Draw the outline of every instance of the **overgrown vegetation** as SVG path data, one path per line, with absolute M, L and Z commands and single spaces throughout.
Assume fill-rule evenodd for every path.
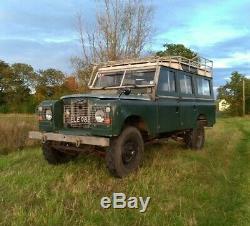
M 218 99 L 223 100 L 225 100 L 227 104 L 231 105 L 229 106 L 231 107 L 227 108 L 226 113 L 232 116 L 238 116 L 243 114 L 243 106 L 242 108 L 243 102 L 243 78 L 245 81 L 245 103 L 246 109 L 245 107 L 246 114 L 250 114 L 250 79 L 246 78 L 245 75 L 241 74 L 237 71 L 232 73 L 229 81 L 224 85 L 218 88 Z
M 0 114 L 0 147 L 0 154 L 6 154 L 14 151 L 21 150 L 25 147 L 28 147 L 33 146 L 37 144 L 37 142 L 29 140 L 28 137 L 28 132 L 31 130 L 36 130 L 37 128 L 37 122 L 36 117 L 35 115 L 21 114 Z
M 184 149 L 182 145 L 173 141 L 147 146 L 145 156 L 144 166 L 137 172 L 122 180 L 111 177 L 105 169 L 104 160 L 93 156 L 81 156 L 75 161 L 65 165 L 55 166 L 48 165 L 44 159 L 39 148 L 27 150 L 0 157 L 0 224 L 7 225 L 151 225 L 250 225 L 250 176 L 249 172 L 250 150 L 250 118 L 225 118 L 219 120 L 213 129 L 206 129 L 207 139 L 204 150 L 199 152 Z M 123 192 L 128 196 L 152 196 L 147 213 L 141 214 L 138 210 L 128 209 L 123 210 L 101 209 L 99 200 L 104 196 L 111 196 L 113 192 Z

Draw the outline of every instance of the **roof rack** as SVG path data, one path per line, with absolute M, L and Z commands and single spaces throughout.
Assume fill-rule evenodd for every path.
M 132 67 L 135 65 L 148 64 L 154 64 L 161 65 L 189 72 L 196 73 L 200 75 L 205 76 L 212 77 L 213 73 L 213 61 L 207 59 L 202 57 L 196 57 L 192 59 L 190 59 L 180 56 L 172 56 L 160 57 L 154 56 L 156 57 L 151 57 L 135 59 L 127 59 L 115 61 L 109 61 L 105 63 L 101 63 L 97 65 L 100 67 L 104 67 L 108 68 L 117 67 L 127 66 Z

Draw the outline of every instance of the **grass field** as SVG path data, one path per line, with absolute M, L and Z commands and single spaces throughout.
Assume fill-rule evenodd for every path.
M 204 151 L 198 152 L 184 149 L 183 145 L 172 141 L 166 143 L 150 145 L 146 147 L 144 166 L 136 173 L 122 180 L 112 178 L 108 173 L 103 159 L 93 156 L 81 156 L 75 161 L 65 165 L 51 166 L 43 159 L 40 148 L 28 149 L 7 155 L 0 156 L 0 224 L 5 225 L 114 225 L 211 225 L 219 226 L 232 225 L 250 225 L 250 118 L 225 118 L 219 120 L 214 128 L 206 130 L 207 139 Z M 116 210 L 112 209 L 101 209 L 99 200 L 104 196 L 111 196 L 113 192 L 123 192 L 128 196 L 150 196 L 151 200 L 147 212 L 141 213 L 135 209 Z

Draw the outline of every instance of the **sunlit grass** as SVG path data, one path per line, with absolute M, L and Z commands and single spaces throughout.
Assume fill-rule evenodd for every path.
M 56 166 L 49 165 L 43 158 L 40 148 L 30 149 L 0 157 L 0 222 L 4 225 L 132 225 L 249 225 L 250 204 L 249 197 L 250 191 L 249 156 L 250 144 L 250 125 L 249 118 L 244 119 L 238 118 L 220 119 L 213 129 L 206 129 L 206 136 L 207 140 L 204 150 L 198 152 L 184 149 L 183 144 L 172 141 L 147 146 L 143 166 L 139 171 L 123 179 L 116 179 L 110 176 L 106 169 L 104 159 L 93 156 L 80 156 L 77 160 L 64 165 Z M 139 210 L 127 209 L 123 210 L 105 209 L 100 208 L 100 199 L 104 196 L 111 196 L 113 192 L 123 192 L 128 196 L 151 196 L 151 201 L 147 211 L 143 215 Z

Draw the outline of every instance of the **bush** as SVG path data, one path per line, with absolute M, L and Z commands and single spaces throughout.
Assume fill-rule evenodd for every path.
M 37 124 L 35 115 L 19 114 L 0 114 L 0 154 L 6 154 L 14 151 L 21 150 L 25 147 L 33 146 L 37 144 L 37 142 L 28 139 L 28 132 L 31 130 L 36 130 L 37 128 Z

